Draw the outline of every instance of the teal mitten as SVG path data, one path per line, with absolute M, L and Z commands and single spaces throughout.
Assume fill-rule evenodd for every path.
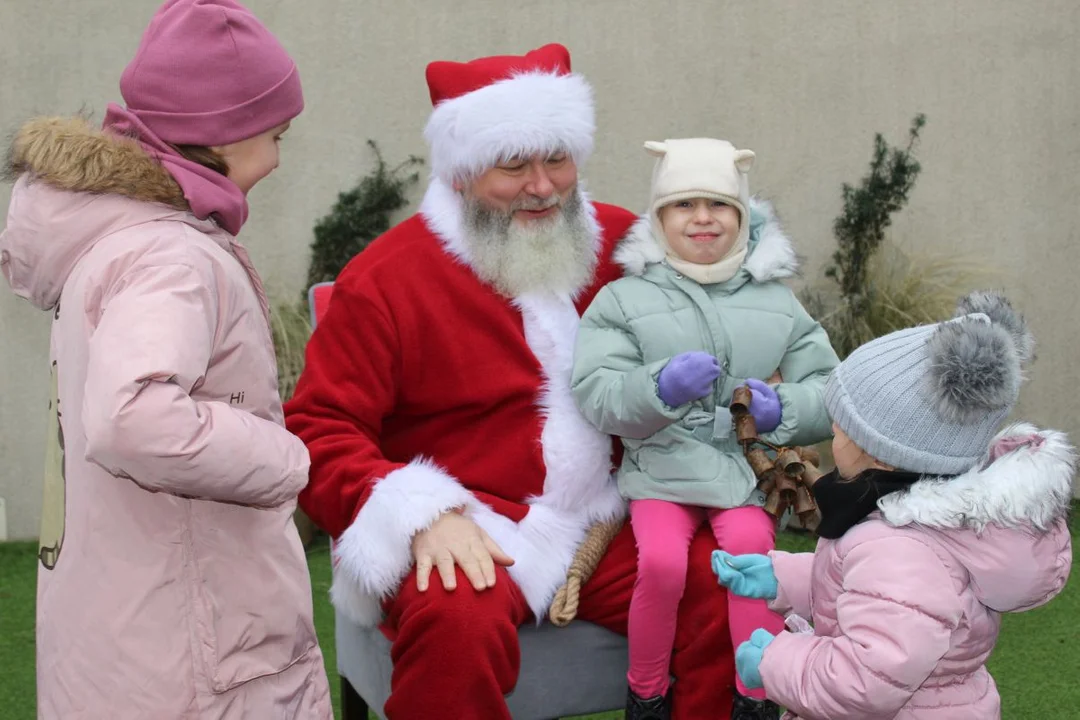
M 718 578 L 718 582 L 736 595 L 750 598 L 771 600 L 776 598 L 778 590 L 778 582 L 774 572 L 772 560 L 768 556 L 759 554 L 746 554 L 734 556 L 722 550 L 715 550 L 712 555 L 712 569 Z

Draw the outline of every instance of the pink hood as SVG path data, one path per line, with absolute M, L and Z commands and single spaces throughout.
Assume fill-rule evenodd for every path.
M 1070 505 L 1077 460 L 1065 434 L 1051 430 L 1039 431 L 1030 424 L 1016 424 L 999 435 L 999 440 L 1020 437 L 1037 438 L 1038 447 L 1021 449 L 950 480 L 923 479 L 907 493 L 887 496 L 879 502 L 882 519 L 894 527 L 917 525 L 940 544 L 970 575 L 970 590 L 981 603 L 998 612 L 1023 611 L 1043 603 L 1059 590 L 1061 537 L 1051 531 Z
M 73 268 L 98 240 L 115 232 L 152 221 L 174 219 L 189 223 L 227 247 L 228 241 L 212 221 L 199 221 L 189 213 L 183 192 L 165 169 L 149 160 L 138 144 L 94 130 L 81 118 L 44 118 L 27 123 L 14 138 L 7 174 L 17 178 L 10 202 L 7 226 L 0 236 L 0 268 L 15 293 L 41 309 L 53 309 Z

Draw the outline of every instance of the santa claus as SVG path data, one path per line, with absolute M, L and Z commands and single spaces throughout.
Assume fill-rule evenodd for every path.
M 594 114 L 590 85 L 571 70 L 568 51 L 550 44 L 527 54 L 429 64 L 426 76 L 434 108 L 426 130 L 433 175 L 418 213 L 378 238 L 340 273 L 329 310 L 310 341 L 305 370 L 286 409 L 288 427 L 306 442 L 312 459 L 310 483 L 299 499 L 304 510 L 336 540 L 333 603 L 359 624 L 382 624 L 393 641 L 394 676 L 386 713 L 390 718 L 510 718 L 503 698 L 516 684 L 519 662 L 516 628 L 545 614 L 586 531 L 594 523 L 622 517 L 625 506 L 611 477 L 613 443 L 581 417 L 568 391 L 573 348 L 580 314 L 601 286 L 621 273 L 609 258 L 636 217 L 624 209 L 589 201 L 579 183 L 578 170 L 593 148 Z M 694 543 L 672 665 L 674 718 L 726 717 L 732 673 L 725 600 L 710 571 L 711 536 L 703 531 Z M 580 597 L 578 616 L 625 635 L 637 557 L 629 526 L 616 536 Z

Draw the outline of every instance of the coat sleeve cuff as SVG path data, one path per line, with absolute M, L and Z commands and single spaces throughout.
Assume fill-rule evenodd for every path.
M 782 407 L 780 426 L 770 432 L 762 434 L 762 439 L 777 445 L 809 445 L 822 441 L 831 435 L 831 423 L 825 410 L 821 389 L 805 383 L 781 383 L 775 388 Z
M 799 684 L 804 678 L 803 670 L 810 652 L 825 639 L 814 636 L 794 634 L 789 632 L 780 632 L 766 648 L 758 668 L 768 698 L 794 712 L 804 712 L 799 691 Z
M 391 472 L 376 483 L 368 499 L 362 506 L 351 524 L 333 544 L 334 578 L 331 594 L 334 604 L 350 616 L 371 614 L 356 611 L 357 606 L 370 609 L 372 599 L 380 602 L 393 596 L 413 566 L 411 546 L 413 536 L 429 527 L 441 515 L 454 509 L 475 506 L 480 502 L 452 476 L 432 462 L 419 457 L 407 465 Z M 358 622 L 369 618 L 354 617 Z
M 773 551 L 768 554 L 773 563 L 773 570 L 777 580 L 777 596 L 767 603 L 769 609 L 778 614 L 785 615 L 792 613 L 808 619 L 811 613 L 810 603 L 811 585 L 811 577 L 814 553 L 790 553 L 779 551 Z

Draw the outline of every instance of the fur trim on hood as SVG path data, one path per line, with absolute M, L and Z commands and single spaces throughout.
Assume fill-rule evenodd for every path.
M 42 181 L 59 190 L 100 194 L 116 194 L 136 200 L 163 204 L 179 210 L 188 210 L 189 206 L 180 187 L 169 173 L 132 139 L 113 135 L 92 127 L 85 117 L 44 117 L 31 120 L 24 124 L 13 138 L 4 167 L 4 175 L 11 181 L 25 174 L 31 182 Z
M 946 479 L 929 477 L 918 481 L 908 490 L 883 497 L 877 502 L 884 520 L 894 526 L 916 524 L 941 529 L 969 528 L 980 532 L 990 523 L 1009 529 L 1031 525 L 1043 532 L 1068 512 L 1072 498 L 1072 487 L 1077 461 L 1075 450 L 1063 433 L 1051 430 L 1040 431 L 1030 424 L 1019 423 L 1007 428 L 996 436 L 984 461 L 962 475 Z
M 761 283 L 789 278 L 797 274 L 798 260 L 791 241 L 782 228 L 771 202 L 753 196 L 750 200 L 751 216 L 761 216 L 761 221 L 751 220 L 751 235 L 748 256 L 742 266 L 755 281 Z M 620 244 L 614 255 L 615 261 L 624 268 L 624 275 L 641 275 L 649 265 L 660 263 L 664 260 L 664 251 L 654 238 L 648 214 L 641 216 Z
M 5 228 L 0 233 L 0 272 L 16 294 L 43 310 L 56 306 L 68 278 L 82 257 L 103 237 L 136 225 L 159 220 L 177 220 L 213 237 L 225 248 L 230 242 L 212 220 L 198 220 L 190 211 L 182 191 L 171 175 L 134 141 L 92 129 L 84 118 L 47 118 L 30 121 L 14 137 L 5 172 L 15 179 Z

